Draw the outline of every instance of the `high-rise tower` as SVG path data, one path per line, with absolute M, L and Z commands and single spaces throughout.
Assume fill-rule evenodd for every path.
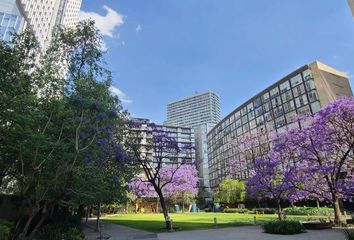
M 214 92 L 207 92 L 194 95 L 168 104 L 167 111 L 167 119 L 164 123 L 165 125 L 189 127 L 194 129 L 195 139 L 195 143 L 196 163 L 199 175 L 199 181 L 200 187 L 204 190 L 205 198 L 207 203 L 212 201 L 212 195 L 209 182 L 209 175 L 207 151 L 207 132 L 220 121 L 220 107 L 219 98 Z

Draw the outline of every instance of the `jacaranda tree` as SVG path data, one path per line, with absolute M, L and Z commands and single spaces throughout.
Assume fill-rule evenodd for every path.
M 294 176 L 297 189 L 307 193 L 312 198 L 323 200 L 329 203 L 333 206 L 335 215 L 335 220 L 338 224 L 341 220 L 340 199 L 352 201 L 354 193 L 353 161 L 354 161 L 354 97 L 344 97 L 332 103 L 322 109 L 312 117 L 307 117 L 307 125 L 301 129 L 288 132 L 286 137 L 288 140 L 282 149 L 279 149 L 280 152 L 290 147 L 296 149 L 297 161 L 297 172 Z
M 173 180 L 165 186 L 162 190 L 164 198 L 170 201 L 176 201 L 180 200 L 183 205 L 188 196 L 195 197 L 198 191 L 197 185 L 198 181 L 198 174 L 195 166 L 191 164 L 185 164 L 179 168 L 175 173 L 174 167 L 165 167 L 161 168 L 160 173 L 162 182 L 171 180 L 171 176 L 174 172 Z M 134 181 L 129 184 L 129 187 L 132 193 L 133 193 L 138 197 L 157 197 L 157 194 L 152 184 L 146 181 L 145 177 L 136 177 Z
M 147 124 L 132 120 L 128 123 L 130 126 L 129 137 L 126 141 L 127 149 L 133 159 L 132 163 L 139 165 L 143 172 L 143 176 L 139 180 L 151 184 L 156 193 L 159 198 L 163 213 L 166 223 L 166 227 L 169 228 L 169 221 L 168 208 L 166 202 L 166 198 L 163 191 L 168 189 L 168 185 L 172 183 L 175 176 L 183 165 L 186 164 L 186 159 L 179 159 L 178 154 L 191 154 L 191 149 L 194 147 L 190 144 L 182 144 L 177 142 L 177 141 L 169 132 L 165 131 L 160 127 L 154 124 L 147 123 Z M 168 164 L 169 168 L 165 168 Z

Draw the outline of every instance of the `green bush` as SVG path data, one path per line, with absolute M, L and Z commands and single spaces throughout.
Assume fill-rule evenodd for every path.
M 83 240 L 84 236 L 80 229 L 75 225 L 70 223 L 66 223 L 62 222 L 64 223 L 54 223 L 45 225 L 43 228 L 39 233 L 37 237 L 38 240 L 49 240 L 47 239 L 56 240 L 64 240 L 62 239 L 69 240 Z
M 205 208 L 204 211 L 207 212 L 212 212 L 213 209 L 209 207 L 207 208 Z
M 284 208 L 283 210 L 286 215 L 324 215 L 328 215 L 331 213 L 333 213 L 333 209 L 331 208 L 323 207 L 319 208 L 313 207 L 296 207 L 292 208 L 290 207 L 288 208 Z
M 10 222 L 2 219 L 0 219 L 0 239 L 2 240 L 6 240 L 11 238 L 12 232 L 14 225 L 13 227 L 13 223 Z
M 343 230 L 345 231 L 345 235 L 347 240 L 354 240 L 354 229 L 345 229 L 347 230 Z
M 270 221 L 268 222 L 267 222 L 263 225 L 262 226 L 265 232 L 268 233 L 275 234 L 288 235 L 301 233 L 303 231 L 303 227 L 300 222 L 296 221 Z
M 226 208 L 222 211 L 225 213 L 248 213 L 248 209 L 236 208 Z
M 264 214 L 274 214 L 276 213 L 276 209 L 272 208 L 255 208 L 252 210 L 254 213 L 258 212 L 264 212 Z

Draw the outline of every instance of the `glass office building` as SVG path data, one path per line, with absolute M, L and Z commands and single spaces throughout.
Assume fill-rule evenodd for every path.
M 294 117 L 306 113 L 311 114 L 316 113 L 322 107 L 342 96 L 352 96 L 352 91 L 349 82 L 348 77 L 343 73 L 317 61 L 304 66 L 298 69 L 258 94 L 237 108 L 214 127 L 208 134 L 208 159 L 210 184 L 212 188 L 217 188 L 218 184 L 224 179 L 230 177 L 229 167 L 231 161 L 236 161 L 238 167 L 234 171 L 233 177 L 239 179 L 247 179 L 252 169 L 251 157 L 244 159 L 244 153 L 240 153 L 235 147 L 244 136 L 248 136 L 267 135 L 271 132 L 280 132 L 292 127 L 300 127 L 303 123 Z M 268 151 L 271 145 L 267 139 L 260 141 L 253 151 L 256 155 Z

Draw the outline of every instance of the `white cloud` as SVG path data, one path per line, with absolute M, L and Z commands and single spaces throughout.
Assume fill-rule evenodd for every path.
M 138 33 L 142 31 L 142 27 L 139 23 L 136 28 L 136 32 Z
M 102 35 L 112 37 L 113 39 L 113 36 L 115 28 L 120 26 L 125 23 L 124 22 L 124 16 L 109 7 L 105 5 L 102 7 L 107 11 L 106 15 L 98 15 L 100 14 L 94 12 L 90 12 L 80 11 L 80 20 L 91 19 L 95 21 L 96 26 L 100 31 Z
M 133 101 L 128 98 L 127 97 L 125 93 L 123 92 L 118 88 L 114 86 L 111 86 L 109 89 L 113 95 L 119 96 L 118 97 L 121 101 L 123 103 L 128 103 L 126 104 L 133 103 L 131 102 Z
M 121 43 L 124 48 L 125 45 L 125 41 L 122 41 Z

